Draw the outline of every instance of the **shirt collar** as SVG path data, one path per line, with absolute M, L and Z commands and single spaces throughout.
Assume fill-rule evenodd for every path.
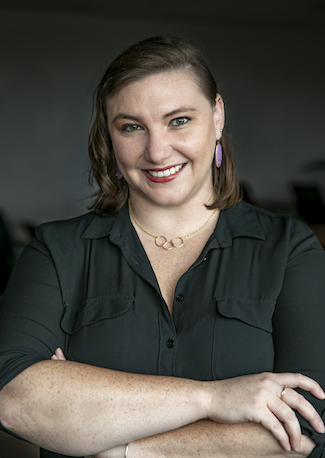
M 219 217 L 214 233 L 215 239 L 217 240 L 219 247 L 223 248 L 231 246 L 233 238 L 242 237 L 247 237 L 256 238 L 261 240 L 265 240 L 265 236 L 258 219 L 257 213 L 252 205 L 242 201 L 233 208 L 221 211 Z M 104 217 L 94 214 L 93 218 L 82 235 L 82 238 L 97 239 L 109 236 L 112 242 L 119 245 L 127 242 L 132 232 L 132 225 L 129 217 L 127 204 L 115 216 Z
M 215 237 L 220 247 L 225 248 L 231 246 L 233 238 L 242 237 L 249 237 L 264 240 L 266 239 L 258 218 L 257 213 L 252 205 L 249 204 L 244 201 L 240 201 L 234 208 L 221 211 L 219 217 L 219 219 L 214 232 Z
M 97 239 L 106 237 L 110 235 L 110 239 L 115 243 L 130 231 L 131 227 L 132 227 L 130 223 L 127 206 L 125 205 L 119 212 L 118 214 L 111 216 L 102 216 L 95 214 L 93 218 L 82 234 L 81 238 L 86 239 Z

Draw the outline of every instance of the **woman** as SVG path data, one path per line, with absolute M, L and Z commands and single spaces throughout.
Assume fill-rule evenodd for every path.
M 97 87 L 97 112 L 89 142 L 92 173 L 99 186 L 91 212 L 73 220 L 44 224 L 37 229 L 36 237 L 21 256 L 3 299 L 0 324 L 1 372 L 0 412 L 3 427 L 51 452 L 42 450 L 41 457 L 70 456 L 121 457 L 209 456 L 224 457 L 323 456 L 324 425 L 322 421 L 325 394 L 319 385 L 325 386 L 324 344 L 320 336 L 325 322 L 323 277 L 325 256 L 313 234 L 301 223 L 291 218 L 277 216 L 240 201 L 240 190 L 234 166 L 225 136 L 224 106 L 210 70 L 198 50 L 181 39 L 157 37 L 133 45 L 113 61 Z

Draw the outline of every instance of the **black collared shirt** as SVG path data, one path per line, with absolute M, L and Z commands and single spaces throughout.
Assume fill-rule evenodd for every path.
M 116 217 L 100 217 L 92 212 L 71 220 L 43 224 L 37 229 L 35 238 L 20 257 L 1 304 L 0 327 L 0 388 L 28 366 L 40 360 L 49 359 L 58 345 L 64 350 L 68 359 L 118 370 L 148 374 L 168 375 L 204 380 L 213 380 L 266 371 L 282 371 L 301 372 L 314 378 L 325 388 L 325 344 L 324 340 L 325 308 L 325 254 L 317 239 L 306 226 L 294 218 L 276 215 L 242 202 L 233 209 L 222 211 L 215 230 L 198 259 L 180 279 L 175 292 L 172 317 L 162 297 L 156 278 L 144 250 L 130 221 L 126 206 Z M 307 422 L 300 418 L 303 429 L 319 445 L 312 456 L 325 456 L 323 449 L 323 436 L 314 432 Z M 306 393 L 320 413 L 324 415 L 324 401 L 318 401 Z

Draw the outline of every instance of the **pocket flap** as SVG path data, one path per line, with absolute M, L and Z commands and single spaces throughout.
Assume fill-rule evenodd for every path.
M 65 303 L 65 311 L 61 321 L 61 327 L 66 333 L 71 334 L 77 331 L 83 327 L 94 323 L 104 319 L 111 319 L 119 316 L 127 312 L 130 308 L 134 300 L 133 296 L 117 295 L 107 295 L 88 299 L 87 299 L 81 308 L 78 308 L 67 303 Z
M 273 332 L 272 318 L 275 308 L 276 301 L 271 299 L 250 299 L 234 297 L 220 297 L 216 298 L 217 310 L 223 317 L 237 319 L 252 326 L 263 329 L 269 332 Z

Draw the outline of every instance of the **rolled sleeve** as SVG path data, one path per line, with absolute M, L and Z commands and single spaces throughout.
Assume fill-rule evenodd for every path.
M 0 305 L 0 389 L 26 368 L 42 360 L 49 359 L 58 346 L 64 347 L 65 335 L 60 326 L 61 318 L 63 314 L 63 305 L 59 282 L 54 264 L 45 246 L 35 239 L 24 251 L 18 260 Z

